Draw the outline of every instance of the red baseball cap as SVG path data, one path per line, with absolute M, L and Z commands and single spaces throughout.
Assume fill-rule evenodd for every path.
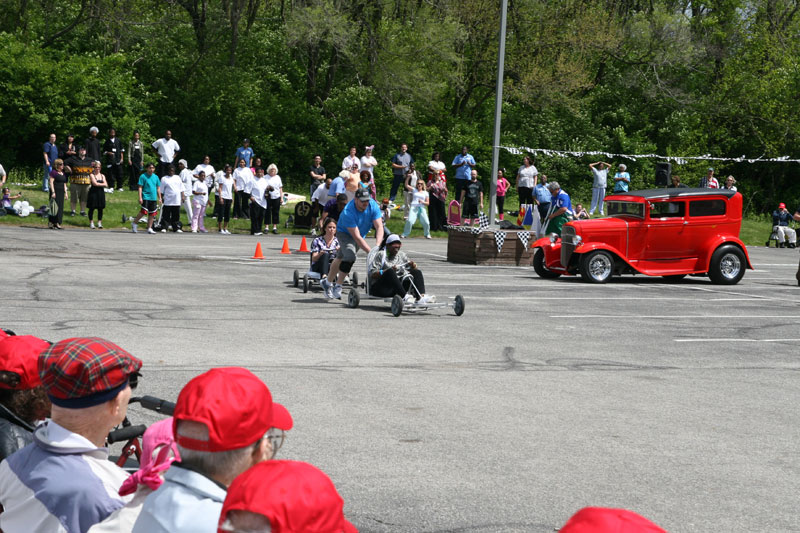
M 315 466 L 304 462 L 284 460 L 270 460 L 258 463 L 237 477 L 229 487 L 220 517 L 220 525 L 225 521 L 229 512 L 233 510 L 240 510 L 261 514 L 269 520 L 272 533 L 357 533 L 358 529 L 345 519 L 343 512 L 344 502 L 329 477 Z
M 782 209 L 786 208 L 786 204 L 784 203 L 780 203 L 778 207 L 780 208 L 778 209 Z
M 223 367 L 210 370 L 194 378 L 184 386 L 178 397 L 174 411 L 173 432 L 179 445 L 192 450 L 216 452 L 236 449 L 251 445 L 263 437 L 271 427 L 289 431 L 293 425 L 292 417 L 285 407 L 272 401 L 272 396 L 267 386 L 249 370 L 239 367 Z M 189 438 L 178 433 L 177 426 L 180 420 L 199 422 L 208 428 L 208 440 Z
M 101 404 L 114 398 L 128 385 L 129 377 L 141 368 L 142 362 L 117 345 L 105 339 L 94 337 L 64 339 L 54 344 L 39 355 L 38 370 L 43 385 L 53 404 L 68 408 L 83 408 Z
M 649 520 L 629 510 L 597 507 L 586 507 L 575 513 L 559 531 L 559 533 L 666 533 L 666 531 Z
M 39 354 L 49 347 L 50 343 L 36 337 L 28 335 L 8 336 L 0 338 L 0 372 L 12 373 L 5 376 L 0 383 L 0 389 L 23 390 L 31 389 L 40 386 L 42 383 L 38 373 L 38 360 Z

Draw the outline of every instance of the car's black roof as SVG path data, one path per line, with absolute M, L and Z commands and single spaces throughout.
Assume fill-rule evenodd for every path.
M 725 189 L 693 188 L 659 188 L 657 189 L 652 189 L 624 192 L 620 192 L 614 193 L 609 196 L 629 196 L 640 197 L 646 199 L 650 199 L 672 197 L 689 197 L 714 196 L 722 195 L 729 198 L 735 195 L 736 191 Z

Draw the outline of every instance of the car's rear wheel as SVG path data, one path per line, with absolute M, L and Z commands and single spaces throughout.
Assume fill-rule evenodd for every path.
M 667 283 L 675 283 L 680 281 L 686 277 L 686 274 L 680 274 L 678 275 L 670 275 L 662 276 L 663 281 Z
M 716 284 L 732 285 L 738 283 L 744 275 L 746 264 L 746 258 L 743 251 L 738 247 L 734 245 L 723 245 L 716 250 L 712 256 L 710 263 L 708 275 L 712 282 Z
M 614 270 L 614 259 L 611 253 L 603 250 L 595 250 L 583 255 L 580 262 L 580 274 L 584 281 L 595 283 L 605 283 L 612 277 Z
M 550 271 L 545 265 L 544 252 L 541 248 L 537 248 L 533 258 L 533 267 L 537 275 L 542 278 L 547 279 L 553 279 L 558 278 L 561 274 Z

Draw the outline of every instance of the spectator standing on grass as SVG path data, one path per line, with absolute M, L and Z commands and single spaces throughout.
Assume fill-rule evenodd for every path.
M 193 194 L 192 194 L 194 178 L 192 171 L 187 168 L 189 163 L 184 159 L 180 159 L 178 163 L 179 176 L 180 176 L 183 187 L 184 199 L 183 206 L 190 224 L 193 217 L 192 198 Z
M 272 234 L 278 234 L 278 229 L 280 210 L 283 199 L 283 186 L 281 178 L 278 174 L 278 167 L 274 164 L 270 164 L 267 169 L 268 173 L 268 177 L 266 183 L 267 208 L 265 214 L 265 232 L 269 231 L 267 226 L 271 223 L 273 227 Z
M 92 173 L 93 161 L 88 157 L 85 147 L 80 147 L 77 155 L 65 161 L 65 170 L 69 177 L 71 216 L 75 216 L 76 203 L 80 203 L 80 216 L 86 216 L 86 210 L 90 185 L 90 174 Z
M 98 160 L 92 163 L 92 172 L 90 175 L 90 186 L 87 203 L 88 211 L 88 217 L 90 221 L 90 229 L 95 229 L 95 227 L 102 229 L 103 211 L 106 205 L 105 190 L 108 186 L 106 178 L 101 172 L 101 164 Z M 97 227 L 94 223 L 94 214 L 97 210 Z
M 598 208 L 600 216 L 604 216 L 604 201 L 607 184 L 607 179 L 608 169 L 612 168 L 608 162 L 598 161 L 589 165 L 593 176 L 592 195 L 589 216 L 593 215 Z
M 180 147 L 177 141 L 172 138 L 172 132 L 166 129 L 164 137 L 157 140 L 152 143 L 152 147 L 158 155 L 159 160 L 158 169 L 158 175 L 165 175 L 167 166 L 173 163 L 177 153 L 180 153 Z
M 322 184 L 318 186 L 311 196 L 312 214 L 312 235 L 316 235 L 316 227 L 323 208 L 328 200 L 328 194 L 332 180 L 330 177 L 326 177 Z
M 349 155 L 344 158 L 342 164 L 342 170 L 351 170 L 354 165 L 360 172 L 360 159 L 357 155 L 357 149 L 355 146 L 351 146 L 349 150 Z
M 137 190 L 138 182 L 138 177 L 141 175 L 143 162 L 144 146 L 140 138 L 140 133 L 138 130 L 134 130 L 132 139 L 129 143 L 128 148 L 129 180 L 129 186 L 132 191 Z
M 517 170 L 516 187 L 518 192 L 519 202 L 519 206 L 533 204 L 533 190 L 537 183 L 538 170 L 533 164 L 531 157 L 526 155 L 523 159 L 523 165 Z
M 218 188 L 220 193 L 221 205 L 217 220 L 219 233 L 226 235 L 232 234 L 228 229 L 233 198 L 236 193 L 235 184 L 232 175 L 232 167 L 226 164 L 223 170 L 223 174 L 218 180 Z
M 723 189 L 731 190 L 735 192 L 737 191 L 737 187 L 735 185 L 736 181 L 734 177 L 730 175 L 726 177 L 725 184 L 724 183 Z
M 2 164 L 0 164 L 0 187 L 5 186 L 7 178 L 7 174 Z
M 541 222 L 543 225 L 551 204 L 552 198 L 551 194 L 547 186 L 547 175 L 542 174 L 539 181 L 534 189 L 534 198 L 540 217 Z
M 49 185 L 50 197 L 55 200 L 57 213 L 54 216 L 51 211 L 50 220 L 49 228 L 53 229 L 63 229 L 61 225 L 63 220 L 64 199 L 69 197 L 67 186 L 68 179 L 64 171 L 64 164 L 62 160 L 57 158 L 53 163 L 53 170 L 50 171 L 49 180 Z
M 141 208 L 139 213 L 131 222 L 131 228 L 133 233 L 138 233 L 137 224 L 143 217 L 147 216 L 147 233 L 152 234 L 156 233 L 152 228 L 155 215 L 161 202 L 160 181 L 159 176 L 154 173 L 155 166 L 150 162 L 146 167 L 144 173 L 139 177 L 138 188 L 139 193 L 138 197 Z
M 72 157 L 77 156 L 78 148 L 74 141 L 74 135 L 68 133 L 66 142 L 59 147 L 59 155 L 58 157 L 65 161 Z
M 167 226 L 171 227 L 173 232 L 183 233 L 180 227 L 180 207 L 185 199 L 183 188 L 183 183 L 179 175 L 175 175 L 175 167 L 170 164 L 167 168 L 167 175 L 161 178 L 160 187 L 160 193 L 163 201 L 162 226 L 161 232 L 166 234 Z
M 688 186 L 682 183 L 681 184 L 681 180 L 680 176 L 675 175 L 671 175 L 671 184 L 670 188 L 688 188 Z
M 407 220 L 409 216 L 411 203 L 415 192 L 417 183 L 422 180 L 420 173 L 416 171 L 415 164 L 411 163 L 407 172 L 404 187 L 404 219 Z
M 455 194 L 457 198 L 461 196 L 461 192 L 471 182 L 471 173 L 476 165 L 474 157 L 468 153 L 468 148 L 466 145 L 461 148 L 461 153 L 456 155 L 451 165 L 455 168 Z
M 395 201 L 398 189 L 404 184 L 407 172 L 409 168 L 410 164 L 414 162 L 414 158 L 408 152 L 408 144 L 402 143 L 397 153 L 391 158 L 391 164 L 393 171 L 393 179 L 389 195 L 390 204 L 392 208 L 396 207 Z
M 631 180 L 630 175 L 627 171 L 626 172 L 627 168 L 625 164 L 620 164 L 618 168 L 618 172 L 615 173 L 614 178 L 614 186 L 613 193 L 629 192 L 628 191 Z
M 542 222 L 543 227 L 545 227 L 545 234 L 555 233 L 560 236 L 563 225 L 569 220 L 573 213 L 570 196 L 562 189 L 557 181 L 549 182 L 547 186 L 552 196 L 552 204 L 547 217 Z
M 264 177 L 264 169 L 259 166 L 256 170 L 256 175 L 254 181 L 250 184 L 249 191 L 250 196 L 249 200 L 250 204 L 251 235 L 259 236 L 263 234 L 262 229 L 264 226 L 264 218 L 267 206 L 266 193 L 267 185 L 267 181 Z
M 714 176 L 714 169 L 709 166 L 706 176 L 700 179 L 699 188 L 710 188 L 717 189 L 719 188 L 719 184 L 718 180 Z
M 445 163 L 440 159 L 441 156 L 439 151 L 437 151 L 432 154 L 431 162 L 430 160 L 427 167 L 428 173 L 428 184 L 432 181 L 434 176 L 439 176 L 440 180 L 446 183 L 446 176 L 445 178 L 446 167 Z
M 205 176 L 205 182 L 208 188 L 209 196 L 209 204 L 213 193 L 215 200 L 214 207 L 212 212 L 213 216 L 217 215 L 216 209 L 219 204 L 218 193 L 215 181 L 216 176 L 214 167 L 210 163 L 210 155 L 205 155 L 201 163 L 196 166 L 193 171 L 194 179 L 198 179 L 200 171 L 203 171 Z
M 82 532 L 124 506 L 130 498 L 118 496 L 118 491 L 128 474 L 108 459 L 109 451 L 105 443 L 109 431 L 124 420 L 131 395 L 131 381 L 138 373 L 142 362 L 117 345 L 100 338 L 69 338 L 56 343 L 39 354 L 39 375 L 44 388 L 52 403 L 51 417 L 35 429 L 32 443 L 0 463 L 0 503 L 5 510 L 0 516 L 0 529 L 6 533 Z
M 239 160 L 245 160 L 245 166 L 249 167 L 254 154 L 253 150 L 250 146 L 250 140 L 246 137 L 243 141 L 243 145 L 236 150 L 234 166 L 238 168 Z
M 207 208 L 209 191 L 205 181 L 204 171 L 201 170 L 198 178 L 193 182 L 192 191 L 193 202 L 192 209 L 193 215 L 191 225 L 192 234 L 198 232 L 207 233 L 204 223 L 205 213 Z
M 122 166 L 124 159 L 124 150 L 122 142 L 117 136 L 115 128 L 110 128 L 109 133 L 109 138 L 104 142 L 103 151 L 106 158 L 106 165 L 111 191 L 116 187 L 119 192 L 123 192 L 123 175 Z
M 478 178 L 478 174 L 477 170 L 471 170 L 471 181 L 461 190 L 461 195 L 462 215 L 465 219 L 465 223 L 469 226 L 471 218 L 477 218 L 479 213 L 483 211 L 484 199 L 484 194 L 482 182 Z
M 235 188 L 237 192 L 234 201 L 234 219 L 248 219 L 250 215 L 249 206 L 249 189 L 252 182 L 255 179 L 253 171 L 248 167 L 243 159 L 239 159 L 239 166 L 234 169 L 233 176 L 235 184 Z
M 310 188 L 310 193 L 312 196 L 321 184 L 326 181 L 326 171 L 322 164 L 322 157 L 318 154 L 313 157 L 313 162 L 309 169 L 309 174 L 311 179 Z
M 258 463 L 272 459 L 282 443 L 284 432 L 292 429 L 293 421 L 287 409 L 274 401 L 268 387 L 250 371 L 237 367 L 212 369 L 192 379 L 180 392 L 174 410 L 173 432 L 181 461 L 172 464 L 165 474 L 163 484 L 147 497 L 132 533 L 216 533 L 227 489 L 238 475 Z
M 433 231 L 443 231 L 446 223 L 446 211 L 447 185 L 443 178 L 444 170 L 439 170 L 437 165 L 437 172 L 429 174 L 429 180 L 427 184 L 427 189 L 430 195 L 429 214 L 431 229 Z
M 426 190 L 424 182 L 421 178 L 416 183 L 416 188 L 412 195 L 410 206 L 409 214 L 403 231 L 402 238 L 407 238 L 410 234 L 412 228 L 418 217 L 421 222 L 425 239 L 431 239 L 430 230 L 430 225 L 427 210 L 429 203 L 429 194 Z
M 497 223 L 504 220 L 504 203 L 507 192 L 510 186 L 510 182 L 505 177 L 505 169 L 502 168 L 498 170 L 496 194 L 496 204 L 498 219 L 494 222 Z
M 50 173 L 53 169 L 54 161 L 59 158 L 58 156 L 58 148 L 56 144 L 56 134 L 51 133 L 48 140 L 43 145 L 43 165 L 44 175 L 42 189 L 45 193 L 50 191 L 49 183 Z
M 99 130 L 95 125 L 89 129 L 90 136 L 85 141 L 85 146 L 87 150 L 87 156 L 93 161 L 102 161 L 101 143 L 97 137 Z
M 378 163 L 373 154 L 374 145 L 365 146 L 365 154 L 361 158 L 361 171 L 365 171 L 369 172 L 369 188 L 372 198 L 376 200 L 376 187 L 374 179 L 374 170 Z

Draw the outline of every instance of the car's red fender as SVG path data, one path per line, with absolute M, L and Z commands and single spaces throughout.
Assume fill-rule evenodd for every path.
M 551 242 L 549 237 L 543 237 L 534 242 L 531 249 L 542 248 L 545 255 L 545 264 L 548 269 L 556 271 L 565 271 L 567 266 L 561 264 L 561 240 L 557 239 L 555 243 Z M 605 250 L 612 253 L 631 268 L 637 270 L 617 248 L 601 242 L 591 242 L 589 243 L 582 243 L 577 246 L 573 254 L 581 254 L 588 253 L 594 250 Z
M 708 271 L 711 258 L 716 250 L 721 246 L 725 244 L 730 244 L 738 246 L 741 249 L 745 256 L 748 269 L 755 270 L 751 263 L 746 247 L 740 239 L 730 236 L 726 236 L 718 236 L 709 242 L 708 253 L 703 259 L 702 265 L 697 265 L 702 268 L 703 271 Z
M 582 243 L 577 246 L 573 254 L 585 254 L 597 250 L 605 250 L 615 255 L 619 260 L 623 262 L 635 271 L 638 271 L 635 266 L 630 263 L 624 254 L 619 251 L 616 247 L 605 244 L 607 243 L 597 242 L 591 242 L 587 243 Z

